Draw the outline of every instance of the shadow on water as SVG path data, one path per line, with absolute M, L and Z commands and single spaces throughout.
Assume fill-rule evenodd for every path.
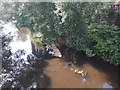
M 110 76 L 109 77 L 108 79 L 113 83 L 108 82 L 111 86 L 115 87 L 119 87 L 118 84 L 119 86 L 118 78 L 119 80 L 118 75 L 118 66 L 114 66 L 116 65 L 111 64 L 108 62 L 97 56 L 90 58 L 89 59 L 90 64 L 96 68 L 100 71 L 105 73 Z
M 93 77 L 94 81 L 95 79 L 94 78 L 95 76 L 92 76 L 92 75 L 95 75 L 96 72 L 96 75 L 101 76 L 102 77 L 103 76 L 104 77 L 104 75 L 100 74 L 103 73 L 107 75 L 104 79 L 106 80 L 106 82 L 104 81 L 105 83 L 107 82 L 110 86 L 113 86 L 113 87 L 118 87 L 118 66 L 115 66 L 113 64 L 111 64 L 108 62 L 97 56 L 94 56 L 95 57 L 89 58 L 86 55 L 84 52 L 77 52 L 74 50 L 75 49 L 69 48 L 67 46 L 63 46 L 59 48 L 61 52 L 64 55 L 66 62 L 72 62 L 73 65 L 77 65 L 79 67 L 83 69 L 85 68 L 85 70 L 86 72 L 90 72 L 91 76 L 89 75 L 89 73 L 88 73 L 88 76 L 90 76 L 92 78 Z M 99 78 L 96 79 L 96 81 L 95 81 L 96 82 L 96 81 L 101 81 L 101 80 L 99 80 Z M 108 88 L 110 88 L 109 86 Z M 71 63 L 70 63 L 71 64 Z M 91 71 L 90 70 L 91 70 Z M 102 75 L 102 76 L 101 76 Z M 97 76 L 96 76 L 97 77 Z M 100 84 L 100 83 L 99 83 Z
M 75 62 L 79 63 L 76 65 L 80 66 L 84 66 L 85 64 L 89 64 L 93 66 L 93 67 L 101 72 L 102 72 L 108 75 L 110 77 L 106 79 L 110 80 L 110 82 L 108 82 L 108 84 L 114 87 L 118 87 L 119 83 L 118 85 L 118 66 L 113 65 L 115 64 L 110 64 L 110 62 L 106 62 L 108 61 L 102 59 L 102 58 L 98 56 L 93 56 L 95 57 L 88 58 L 84 52 L 77 52 L 77 61 Z M 110 83 L 111 82 L 113 83 Z

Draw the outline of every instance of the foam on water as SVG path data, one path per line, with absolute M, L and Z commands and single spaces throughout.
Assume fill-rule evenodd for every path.
M 27 39 L 24 41 L 21 40 L 18 35 L 18 31 L 19 31 L 13 22 L 10 22 L 6 23 L 2 22 L 0 25 L 0 26 L 4 27 L 3 28 L 2 32 L 4 32 L 4 34 L 9 34 L 9 32 L 12 37 L 13 35 L 13 38 L 9 45 L 12 49 L 11 50 L 12 53 L 14 53 L 18 50 L 25 50 L 26 52 L 26 54 L 21 57 L 25 60 L 25 61 L 27 65 L 29 63 L 26 61 L 27 59 L 27 55 L 32 53 L 32 48 L 31 43 L 30 36 L 26 34 Z
M 26 41 L 22 41 L 19 39 L 17 38 L 19 37 L 14 37 L 12 42 L 10 43 L 10 47 L 12 47 L 12 51 L 11 49 L 12 53 L 13 53 L 17 52 L 15 51 L 19 49 L 27 51 L 26 52 L 26 54 L 31 54 L 32 53 L 32 49 L 30 48 L 32 48 L 31 44 L 30 37 L 31 36 L 27 35 L 27 40 Z
M 6 23 L 2 22 L 1 24 L 0 22 L 0 26 L 4 27 L 3 28 L 3 32 L 6 34 L 11 33 L 11 35 L 14 35 L 12 36 L 17 35 L 17 32 L 18 30 L 15 26 L 13 22 L 10 22 Z

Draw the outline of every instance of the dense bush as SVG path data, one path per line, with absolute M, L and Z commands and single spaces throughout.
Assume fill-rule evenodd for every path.
M 99 55 L 103 56 L 111 60 L 109 61 L 115 64 L 120 64 L 119 58 L 120 54 L 119 48 L 118 46 L 120 42 L 119 39 L 120 32 L 118 28 L 115 26 L 116 20 L 116 14 L 114 10 L 110 7 L 112 3 L 106 2 L 92 2 L 86 3 L 88 2 L 66 3 L 41 3 L 35 2 L 37 3 L 14 3 L 12 18 L 14 17 L 17 21 L 16 25 L 17 25 L 19 29 L 21 26 L 26 26 L 30 28 L 33 33 L 40 32 L 42 40 L 49 42 L 55 41 L 55 40 L 67 45 L 67 46 L 75 49 L 78 51 L 85 51 L 88 56 L 92 56 Z
M 41 34 L 42 39 L 48 42 L 53 41 L 54 35 L 56 35 L 52 33 L 54 33 L 54 26 L 55 20 L 54 18 L 55 16 L 53 11 L 56 10 L 54 3 L 50 3 L 40 2 L 42 3 L 36 2 L 25 2 L 27 3 L 23 2 L 25 3 L 14 3 L 15 5 L 13 11 L 13 15 L 11 16 L 15 18 L 15 20 L 17 20 L 16 24 L 18 28 L 21 28 L 23 26 L 29 27 L 31 30 L 32 34 L 35 33 L 40 32 Z
M 83 17 L 82 16 L 81 11 L 78 11 L 78 8 L 76 7 L 76 3 L 66 3 L 65 5 L 64 3 L 63 9 L 66 14 L 65 23 L 64 21 L 61 25 L 61 28 L 56 27 L 55 31 L 56 30 L 58 32 L 60 32 L 59 36 L 65 39 L 63 39 L 67 45 L 68 46 L 73 48 L 77 50 L 77 51 L 84 50 L 84 48 L 88 47 L 88 41 L 87 43 L 88 38 L 87 31 L 87 29 L 88 31 L 87 26 L 85 22 Z
M 120 35 L 120 29 L 116 26 L 103 25 L 91 24 L 89 27 L 89 31 L 90 37 L 92 37 L 93 42 L 92 40 L 93 46 L 91 48 L 93 54 L 96 54 L 100 56 L 104 56 L 106 58 L 111 60 L 109 61 L 116 64 L 120 64 L 120 51 L 119 47 L 120 43 L 120 37 L 119 39 Z

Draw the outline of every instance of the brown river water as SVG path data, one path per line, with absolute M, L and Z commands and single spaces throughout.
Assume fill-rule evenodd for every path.
M 108 70 L 112 73 L 110 77 L 110 73 L 108 76 L 108 73 L 105 72 L 96 68 L 89 63 L 84 64 L 82 67 L 78 66 L 69 66 L 69 64 L 62 58 L 54 58 L 54 59 L 47 61 L 49 63 L 47 67 L 46 66 L 44 73 L 45 71 L 45 74 L 51 78 L 51 87 L 54 88 L 110 88 L 110 86 L 107 86 L 106 83 L 107 83 L 112 86 L 117 87 L 118 87 L 117 84 L 119 83 L 115 83 L 118 79 L 117 72 L 113 72 L 108 69 Z M 88 73 L 89 74 L 84 77 L 84 78 L 78 74 L 73 71 L 78 69 L 81 70 L 83 70 L 83 71 Z M 114 84 L 113 82 L 114 80 Z
M 22 68 L 22 73 L 25 73 L 25 75 L 20 77 L 19 79 L 14 79 L 16 80 L 20 83 L 23 83 L 19 85 L 21 89 L 28 88 L 67 88 L 118 88 L 118 72 L 117 67 L 109 63 L 102 60 L 98 60 L 94 58 L 90 59 L 88 59 L 85 55 L 81 54 L 79 54 L 79 56 L 78 60 L 80 64 L 76 65 L 73 64 L 73 62 L 71 66 L 70 64 L 70 60 L 68 63 L 64 57 L 54 58 L 45 59 L 41 61 L 40 60 L 40 64 L 35 64 L 35 71 L 34 69 L 30 70 L 32 69 L 28 69 L 34 66 L 34 65 L 28 68 Z M 32 53 L 32 47 L 30 37 L 30 32 L 27 28 L 23 28 L 19 31 L 17 31 L 17 36 L 14 36 L 13 40 L 10 44 L 10 45 L 12 48 L 12 53 L 14 53 L 19 49 L 24 49 L 28 55 Z M 79 71 L 83 70 L 88 75 L 82 76 L 77 73 L 74 71 L 78 69 Z M 28 64 L 28 62 L 29 61 L 25 60 L 25 63 Z M 22 57 L 25 58 L 26 58 L 26 56 Z M 54 53 L 58 53 L 58 51 Z M 39 52 L 36 53 L 39 54 Z M 5 80 L 4 78 L 3 80 Z

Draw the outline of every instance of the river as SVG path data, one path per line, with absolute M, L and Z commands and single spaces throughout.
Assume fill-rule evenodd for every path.
M 67 62 L 65 58 L 60 55 L 60 53 L 58 49 L 53 45 L 53 47 L 56 57 L 45 59 L 43 57 L 39 57 L 36 55 L 32 53 L 33 49 L 33 47 L 31 43 L 31 36 L 29 28 L 23 27 L 19 30 L 17 29 L 13 23 L 0 23 L 0 26 L 2 26 L 1 32 L 8 36 L 8 35 L 12 37 L 12 39 L 8 45 L 9 49 L 8 49 L 11 53 L 12 54 L 7 57 L 9 58 L 2 58 L 3 62 L 2 65 L 3 69 L 1 74 L 0 75 L 1 79 L 0 80 L 0 87 L 3 88 L 20 88 L 24 90 L 24 89 L 37 88 L 117 88 L 118 86 L 118 72 L 114 65 L 108 64 L 107 62 L 103 61 L 98 61 L 94 58 L 90 60 L 84 55 L 80 54 L 78 59 L 80 63 L 84 63 L 81 65 L 74 65 L 71 61 Z M 83 72 L 85 73 L 80 74 L 75 71 Z M 35 51 L 38 55 L 40 52 Z M 82 74 L 86 74 L 87 75 L 83 76 L 82 75 Z

